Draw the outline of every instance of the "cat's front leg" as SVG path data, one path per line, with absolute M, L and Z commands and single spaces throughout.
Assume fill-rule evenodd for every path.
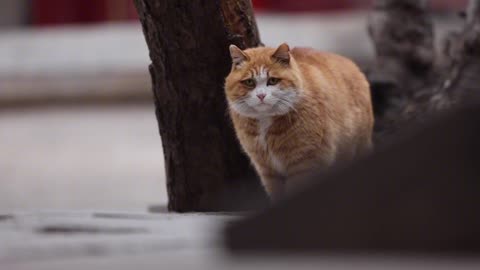
M 285 191 L 286 195 L 290 195 L 289 196 L 305 189 L 305 187 L 309 185 L 311 183 L 312 171 L 310 170 L 304 170 L 300 171 L 297 171 L 293 173 L 289 174 L 289 175 L 285 182 Z
M 285 178 L 282 176 L 275 173 L 270 172 L 266 171 L 261 171 L 260 174 L 261 180 L 264 187 L 268 195 L 272 201 L 277 201 L 281 199 L 285 196 Z
M 316 174 L 322 171 L 326 170 L 331 166 L 332 162 L 330 159 L 323 159 L 319 158 L 302 162 L 297 166 L 288 168 L 288 175 L 285 182 L 285 191 L 286 195 L 291 195 L 303 190 L 310 185 Z

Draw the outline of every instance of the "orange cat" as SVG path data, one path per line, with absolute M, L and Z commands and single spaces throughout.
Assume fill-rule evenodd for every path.
M 282 44 L 277 49 L 265 47 L 254 48 L 243 51 L 233 45 L 229 46 L 233 64 L 231 72 L 226 79 L 225 89 L 231 115 L 238 139 L 254 165 L 269 196 L 273 199 L 279 199 L 296 185 L 294 177 L 306 173 L 314 167 L 327 167 L 339 160 L 349 160 L 370 148 L 372 131 L 374 122 L 368 81 L 355 64 L 346 58 L 334 54 L 324 53 L 308 48 L 295 48 L 290 51 L 288 44 Z

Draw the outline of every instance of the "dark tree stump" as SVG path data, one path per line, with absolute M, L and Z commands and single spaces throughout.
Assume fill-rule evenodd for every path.
M 376 0 L 373 11 L 369 16 L 368 29 L 376 51 L 376 64 L 371 75 L 376 75 L 374 83 L 383 82 L 391 82 L 397 88 L 396 90 L 404 92 L 409 90 L 412 85 L 425 80 L 425 76 L 431 71 L 435 60 L 433 25 L 432 20 L 427 11 L 427 1 L 419 0 Z
M 400 129 L 412 122 L 424 121 L 429 119 L 433 114 L 476 101 L 480 101 L 480 79 L 478 75 L 480 71 L 480 0 L 471 0 L 466 15 L 466 22 L 463 31 L 451 33 L 445 42 L 441 51 L 436 52 L 433 45 L 433 25 L 427 10 L 427 0 L 377 0 L 369 20 L 369 32 L 375 46 L 377 55 L 376 65 L 369 70 L 368 74 L 372 87 L 372 94 L 376 116 L 376 143 L 381 142 L 393 135 Z
M 435 70 L 434 66 L 435 58 L 433 25 L 432 20 L 427 11 L 427 1 L 421 0 L 377 0 L 368 19 L 368 31 L 376 51 L 376 64 L 367 71 L 367 75 L 371 84 L 376 122 L 376 134 L 383 139 L 386 135 L 383 131 L 394 132 L 393 127 L 397 127 L 399 115 L 409 104 L 417 89 L 421 89 L 430 84 L 430 79 Z
M 226 103 L 223 90 L 224 80 L 230 69 L 231 62 L 227 46 L 234 44 L 242 48 L 258 46 L 260 42 L 250 0 L 240 0 L 182 1 L 172 0 L 135 0 L 152 61 L 150 68 L 158 123 L 163 145 L 167 178 L 167 188 L 169 200 L 168 210 L 181 212 L 202 211 L 238 210 L 237 206 L 231 204 L 235 199 L 256 196 L 265 196 L 247 158 L 241 151 L 228 116 Z
M 441 109 L 445 107 L 461 104 L 467 104 L 480 101 L 480 80 L 479 76 L 480 72 L 480 0 L 471 0 L 467 10 L 465 26 L 460 33 L 455 32 L 451 33 L 447 39 L 443 52 L 447 60 L 446 75 L 438 86 L 432 99 L 432 105 L 433 109 Z

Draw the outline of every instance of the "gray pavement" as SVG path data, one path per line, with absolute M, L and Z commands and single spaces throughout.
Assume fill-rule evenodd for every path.
M 154 253 L 192 252 L 196 250 L 213 249 L 217 248 L 222 225 L 226 221 L 236 218 L 230 215 L 218 215 L 196 214 L 183 215 L 166 213 L 152 214 L 140 211 L 131 212 L 99 211 L 37 211 L 35 212 L 19 212 L 0 218 L 0 264 L 15 264 L 29 262 L 62 260 L 86 257 L 101 257 L 134 255 Z
M 49 270 L 62 269 L 193 269 L 203 270 L 230 269 L 347 269 L 433 269 L 437 270 L 456 269 L 480 269 L 480 259 L 473 257 L 439 257 L 374 254 L 336 254 L 320 253 L 294 257 L 283 254 L 279 256 L 254 254 L 239 256 L 233 256 L 222 248 L 221 230 L 225 222 L 234 220 L 240 217 L 233 215 L 181 214 L 152 214 L 136 212 L 103 212 L 75 211 L 61 212 L 51 212 L 21 213 L 0 217 L 0 269 L 10 270 L 21 269 Z
M 130 106 L 76 107 L 59 107 L 0 111 L 0 212 L 41 210 L 50 209 L 100 209 L 145 210 L 151 204 L 166 204 L 166 197 L 162 147 L 155 118 L 153 106 L 142 105 Z

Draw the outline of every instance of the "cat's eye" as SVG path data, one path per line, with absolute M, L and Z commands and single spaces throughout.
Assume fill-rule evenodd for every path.
M 242 82 L 245 86 L 253 88 L 254 86 L 255 88 L 255 80 L 253 79 L 245 79 L 247 80 L 243 80 Z
M 279 78 L 271 77 L 268 79 L 267 85 L 275 85 L 279 83 L 280 81 L 280 79 Z

